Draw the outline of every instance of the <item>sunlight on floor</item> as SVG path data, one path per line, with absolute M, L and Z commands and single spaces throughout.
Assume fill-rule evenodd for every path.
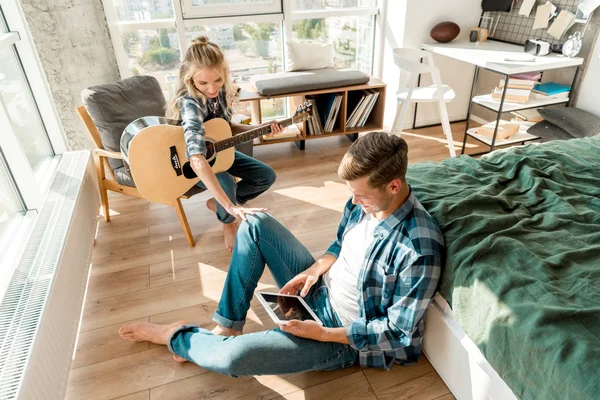
M 315 205 L 335 211 L 340 211 L 340 204 L 342 204 L 342 210 L 343 208 L 343 203 L 335 202 L 328 204 L 323 202 L 323 199 L 347 199 L 351 194 L 344 183 L 332 181 L 324 181 L 322 186 L 300 186 L 300 185 L 282 189 L 274 190 L 273 192 L 283 196 Z
M 417 138 L 435 141 L 439 143 L 444 144 L 447 148 L 447 141 L 445 137 L 435 137 L 427 135 L 422 135 L 403 131 L 401 135 L 406 135 Z M 460 141 L 453 140 L 453 145 L 454 143 L 455 150 L 460 151 L 462 148 L 462 142 Z M 466 143 L 466 148 L 475 148 L 479 145 L 475 144 Z

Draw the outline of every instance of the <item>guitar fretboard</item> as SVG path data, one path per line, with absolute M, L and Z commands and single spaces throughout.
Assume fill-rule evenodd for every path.
M 218 152 L 252 140 L 259 137 L 271 133 L 271 126 L 267 125 L 256 129 L 250 130 L 240 134 L 235 135 L 230 138 L 219 141 L 214 144 L 215 151 Z M 293 123 L 293 118 L 288 118 L 277 122 L 283 127 L 287 127 Z

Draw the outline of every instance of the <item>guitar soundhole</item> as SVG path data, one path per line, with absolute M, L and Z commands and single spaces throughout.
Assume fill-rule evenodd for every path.
M 197 177 L 197 175 L 191 166 L 190 161 L 184 163 L 182 167 L 182 171 L 184 176 L 188 179 L 192 179 Z M 208 161 L 208 162 L 211 167 L 216 163 L 216 158 L 210 160 L 214 153 L 215 153 L 214 148 L 214 144 L 211 142 L 206 142 L 207 152 L 205 157 Z
M 215 153 L 214 143 L 210 142 L 207 141 L 206 144 L 207 149 L 206 156 L 205 156 L 207 160 L 211 158 L 212 158 Z

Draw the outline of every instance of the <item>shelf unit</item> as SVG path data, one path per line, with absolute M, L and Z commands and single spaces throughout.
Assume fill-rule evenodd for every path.
M 570 98 L 531 99 L 526 103 L 512 103 L 503 99 L 508 85 L 509 79 L 512 74 L 501 72 L 497 70 L 491 71 L 504 76 L 505 80 L 504 85 L 504 92 L 501 101 L 494 100 L 490 94 L 474 96 L 480 67 L 476 64 L 474 77 L 471 92 L 471 99 L 467 114 L 465 132 L 462 147 L 461 154 L 465 154 L 466 144 L 468 136 L 490 147 L 489 151 L 486 151 L 469 155 L 474 156 L 485 154 L 494 150 L 494 148 L 511 144 L 520 143 L 536 140 L 541 140 L 541 138 L 521 131 L 514 135 L 508 139 L 497 139 L 497 129 L 503 114 L 516 111 L 561 104 L 568 106 L 570 102 Z M 471 110 L 474 103 L 496 113 L 497 115 L 494 133 L 491 138 L 477 134 L 477 128 L 469 128 L 471 116 Z M 575 80 L 579 67 L 577 64 L 573 80 L 571 87 L 574 87 Z M 536 72 L 532 70 L 530 72 Z
M 244 85 L 240 94 L 240 102 L 251 102 L 251 110 L 252 124 L 263 124 L 260 105 L 260 100 L 274 98 L 290 98 L 290 109 L 295 109 L 306 101 L 306 96 L 316 97 L 323 94 L 342 94 L 342 99 L 339 112 L 332 132 L 325 133 L 321 135 L 307 135 L 306 122 L 301 123 L 299 127 L 301 134 L 296 137 L 266 140 L 261 137 L 258 142 L 254 141 L 254 145 L 266 145 L 289 142 L 297 142 L 300 149 L 304 150 L 306 140 L 317 139 L 336 136 L 347 135 L 351 140 L 355 140 L 360 132 L 365 132 L 383 129 L 383 121 L 385 105 L 385 98 L 386 84 L 372 77 L 366 84 L 326 89 L 314 90 L 270 96 L 262 96 L 252 88 Z M 353 111 L 348 109 L 348 98 L 351 93 L 368 89 L 372 89 L 380 92 L 376 102 L 368 117 L 364 126 L 356 128 L 346 128 L 347 116 Z

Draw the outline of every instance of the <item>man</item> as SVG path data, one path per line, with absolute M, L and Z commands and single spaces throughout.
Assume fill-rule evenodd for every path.
M 142 322 L 125 325 L 120 330 L 120 335 L 127 340 L 144 341 L 167 345 L 177 361 L 191 361 L 209 370 L 231 376 L 294 373 L 313 370 L 330 370 L 348 367 L 358 362 L 362 365 L 388 369 L 395 363 L 407 365 L 417 361 L 421 351 L 424 313 L 435 292 L 442 268 L 443 238 L 435 222 L 414 196 L 405 180 L 408 147 L 405 141 L 395 135 L 379 132 L 365 135 L 353 143 L 339 166 L 338 173 L 353 194 L 346 205 L 336 238 L 322 257 L 316 262 L 308 251 L 283 225 L 266 213 L 251 214 L 240 226 L 223 293 L 213 320 L 219 325 L 211 332 L 180 321 L 169 325 L 158 325 Z M 323 322 L 322 326 L 313 321 L 293 321 L 274 330 L 242 335 L 242 330 L 254 291 L 263 272 L 266 263 L 283 294 L 300 294 Z

